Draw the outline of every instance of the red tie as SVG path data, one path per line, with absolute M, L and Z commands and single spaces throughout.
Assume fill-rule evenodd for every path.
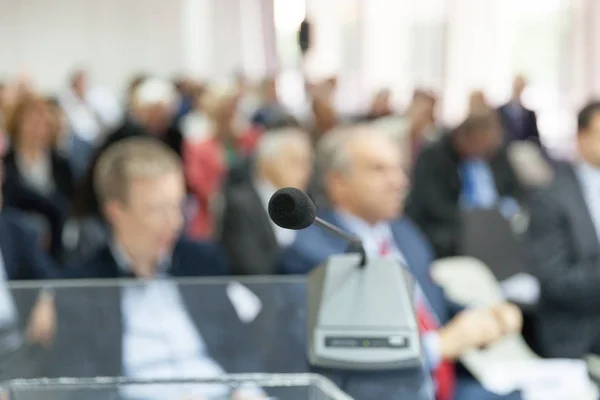
M 436 400 L 452 400 L 455 383 L 455 372 L 454 365 L 452 362 L 442 359 L 438 367 L 434 372 L 434 379 L 437 385 L 436 390 Z M 417 307 L 417 316 L 419 328 L 421 334 L 438 329 L 439 327 L 437 322 L 422 300 Z
M 452 400 L 455 383 L 455 372 L 453 363 L 446 360 L 442 360 L 439 366 L 434 372 L 434 379 L 436 383 L 436 400 Z M 426 305 L 423 301 L 418 301 L 417 316 L 420 334 L 432 331 L 437 330 L 439 325 Z M 392 250 L 391 244 L 387 239 L 380 242 L 379 254 L 383 257 L 391 254 Z

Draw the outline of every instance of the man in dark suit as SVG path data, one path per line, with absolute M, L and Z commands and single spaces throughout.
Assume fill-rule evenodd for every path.
M 513 88 L 511 100 L 506 104 L 502 106 L 498 109 L 504 131 L 505 141 L 508 143 L 513 141 L 528 140 L 541 145 L 537 124 L 537 120 L 535 112 L 526 108 L 522 103 L 522 95 L 526 87 L 527 83 L 524 77 L 520 75 L 513 80 Z
M 57 352 L 59 359 L 52 374 L 62 373 L 72 376 L 114 375 L 135 378 L 211 378 L 227 372 L 252 372 L 253 361 L 242 357 L 244 344 L 243 329 L 227 297 L 224 287 L 205 289 L 215 291 L 213 299 L 224 307 L 196 304 L 193 288 L 182 285 L 182 290 L 170 277 L 193 277 L 229 274 L 225 257 L 213 244 L 193 242 L 180 236 L 183 225 L 182 205 L 185 197 L 185 188 L 181 162 L 177 154 L 162 143 L 151 138 L 129 138 L 107 150 L 99 160 L 94 176 L 101 206 L 112 229 L 112 237 L 108 245 L 73 270 L 69 276 L 80 278 L 109 278 L 130 277 L 145 278 L 142 283 L 116 287 L 86 289 L 89 295 L 73 296 L 68 290 L 59 302 L 59 314 L 65 317 L 59 325 L 59 335 L 62 341 L 76 334 L 66 354 Z M 123 398 L 176 398 L 191 394 L 202 398 L 225 395 L 228 389 L 220 385 L 189 387 L 173 385 L 169 387 L 131 387 L 119 391 Z M 249 391 L 244 398 L 252 398 L 258 393 Z M 215 327 L 215 322 L 222 320 L 223 324 Z
M 274 131 L 268 131 L 260 140 L 255 154 L 253 179 L 249 182 L 236 185 L 228 190 L 226 196 L 226 203 L 221 230 L 221 241 L 227 252 L 232 265 L 232 270 L 235 275 L 260 274 L 272 274 L 275 260 L 281 249 L 292 243 L 295 237 L 295 231 L 280 228 L 272 223 L 267 213 L 268 203 L 275 191 L 284 187 L 297 187 L 305 190 L 310 180 L 313 160 L 310 138 L 306 133 L 294 128 L 284 128 Z
M 556 169 L 555 180 L 550 186 L 534 194 L 530 208 L 531 218 L 529 230 L 531 251 L 533 257 L 532 272 L 540 280 L 541 290 L 539 321 L 540 348 L 544 355 L 552 357 L 579 358 L 589 353 L 600 354 L 600 152 L 600 102 L 593 102 L 583 108 L 578 117 L 578 144 L 581 160 L 573 164 L 559 164 Z
M 471 115 L 455 130 L 423 150 L 416 162 L 413 172 L 412 187 L 406 206 L 407 215 L 420 227 L 432 244 L 437 257 L 456 256 L 459 251 L 460 225 L 461 211 L 477 208 L 489 208 L 498 207 L 508 218 L 519 211 L 518 200 L 522 197 L 520 185 L 514 172 L 509 163 L 505 149 L 501 145 L 501 134 L 497 118 L 492 111 L 480 111 Z
M 393 141 L 379 132 L 366 128 L 353 128 L 349 130 L 337 132 L 326 138 L 319 149 L 319 165 L 323 168 L 325 188 L 333 209 L 319 216 L 351 232 L 363 241 L 367 255 L 371 257 L 393 257 L 407 267 L 418 283 L 416 300 L 418 320 L 426 358 L 437 388 L 437 400 L 479 400 L 505 398 L 520 398 L 516 394 L 504 397 L 488 393 L 470 376 L 460 373 L 457 379 L 453 364 L 464 351 L 493 343 L 508 333 L 520 329 L 520 311 L 513 306 L 505 304 L 490 309 L 464 310 L 448 301 L 440 288 L 432 282 L 429 276 L 429 267 L 434 258 L 428 243 L 418 229 L 409 219 L 401 217 L 403 195 L 407 187 L 407 180 L 402 171 L 402 164 L 399 152 Z M 344 252 L 347 243 L 316 226 L 299 232 L 295 242 L 282 256 L 280 268 L 284 274 L 305 274 L 333 254 Z

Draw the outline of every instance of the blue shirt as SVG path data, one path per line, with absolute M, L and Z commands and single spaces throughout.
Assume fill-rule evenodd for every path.
M 462 163 L 459 171 L 462 181 L 461 204 L 463 208 L 469 209 L 474 208 L 491 208 L 498 202 L 498 195 L 493 174 L 487 162 L 479 159 L 468 160 Z

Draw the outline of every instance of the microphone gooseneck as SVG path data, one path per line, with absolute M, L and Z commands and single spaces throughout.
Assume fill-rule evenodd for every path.
M 350 245 L 346 252 L 357 252 L 361 255 L 360 267 L 366 266 L 366 253 L 360 239 L 347 233 L 338 227 L 316 216 L 316 207 L 314 203 L 306 193 L 296 188 L 284 188 L 275 192 L 271 198 L 268 205 L 268 213 L 272 221 L 277 225 L 285 229 L 300 230 L 308 227 L 315 223 L 348 242 Z

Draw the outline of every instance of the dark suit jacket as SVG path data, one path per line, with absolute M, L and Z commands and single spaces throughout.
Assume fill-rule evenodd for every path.
M 392 223 L 392 229 L 396 244 L 406 260 L 411 273 L 419 283 L 426 297 L 443 326 L 460 308 L 455 304 L 447 300 L 441 288 L 432 282 L 429 273 L 429 267 L 434 259 L 433 253 L 426 239 L 417 227 L 407 218 L 402 218 Z M 278 262 L 279 271 L 284 274 L 306 274 L 326 260 L 331 255 L 344 253 L 348 245 L 345 241 L 315 225 L 299 232 L 296 239 L 292 246 L 284 250 Z M 329 211 L 319 215 L 326 221 L 343 228 L 343 224 L 334 212 Z
M 232 272 L 237 275 L 249 275 L 258 274 L 265 275 L 274 273 L 274 264 L 280 250 L 268 215 L 258 194 L 251 183 L 245 183 L 230 188 L 226 194 L 226 204 L 221 227 L 221 241 L 227 252 L 232 265 Z
M 539 132 L 537 125 L 536 113 L 531 110 L 524 108 L 520 123 L 516 121 L 511 112 L 511 104 L 505 104 L 498 109 L 505 135 L 505 138 L 507 142 L 518 140 L 530 140 L 540 144 Z
M 406 204 L 406 213 L 423 231 L 431 243 L 438 258 L 457 255 L 460 231 L 460 217 L 459 200 L 462 188 L 462 184 L 459 172 L 460 162 L 459 156 L 452 147 L 450 134 L 433 143 L 422 151 L 414 167 L 412 182 L 412 188 Z M 508 160 L 506 152 L 503 148 L 490 162 L 499 196 L 510 196 L 518 200 L 522 199 L 522 191 L 516 176 Z
M 58 277 L 58 269 L 56 264 L 46 254 L 42 252 L 38 245 L 35 233 L 27 230 L 22 224 L 20 220 L 21 216 L 19 211 L 4 208 L 0 214 L 0 247 L 6 273 L 9 280 L 36 280 L 49 279 Z
M 58 290 L 56 294 L 58 314 L 58 337 L 60 342 L 54 350 L 56 358 L 50 364 L 53 370 L 48 372 L 53 376 L 63 376 L 86 377 L 123 375 L 122 364 L 122 345 L 123 325 L 121 311 L 121 291 L 118 285 L 74 287 L 65 290 Z M 209 354 L 229 373 L 256 372 L 254 355 L 243 352 L 248 341 L 244 336 L 244 330 L 227 296 L 224 285 L 207 284 L 202 286 L 181 283 L 179 289 L 188 314 L 206 343 Z M 167 273 L 175 278 L 225 275 L 229 272 L 222 254 L 216 246 L 180 239 L 173 252 L 172 266 Z M 128 277 L 118 266 L 108 247 L 104 247 L 90 259 L 79 266 L 69 277 L 86 278 L 117 278 Z M 210 302 L 198 300 L 198 290 L 202 290 L 202 299 L 211 298 Z
M 600 244 L 578 178 L 572 166 L 567 164 L 557 165 L 555 180 L 551 186 L 534 194 L 531 202 L 529 235 L 533 260 L 531 264 L 532 272 L 540 281 L 541 289 L 539 338 L 541 350 L 546 356 L 557 357 L 579 358 L 589 352 L 600 343 Z
M 4 157 L 5 179 L 3 185 L 4 205 L 25 211 L 42 215 L 48 221 L 51 231 L 51 253 L 56 258 L 60 258 L 62 246 L 62 230 L 69 211 L 69 206 L 74 190 L 74 177 L 68 160 L 55 152 L 51 152 L 51 159 L 52 177 L 56 187 L 55 192 L 49 195 L 44 195 L 29 187 L 24 180 L 17 166 L 15 153 L 13 149 Z

